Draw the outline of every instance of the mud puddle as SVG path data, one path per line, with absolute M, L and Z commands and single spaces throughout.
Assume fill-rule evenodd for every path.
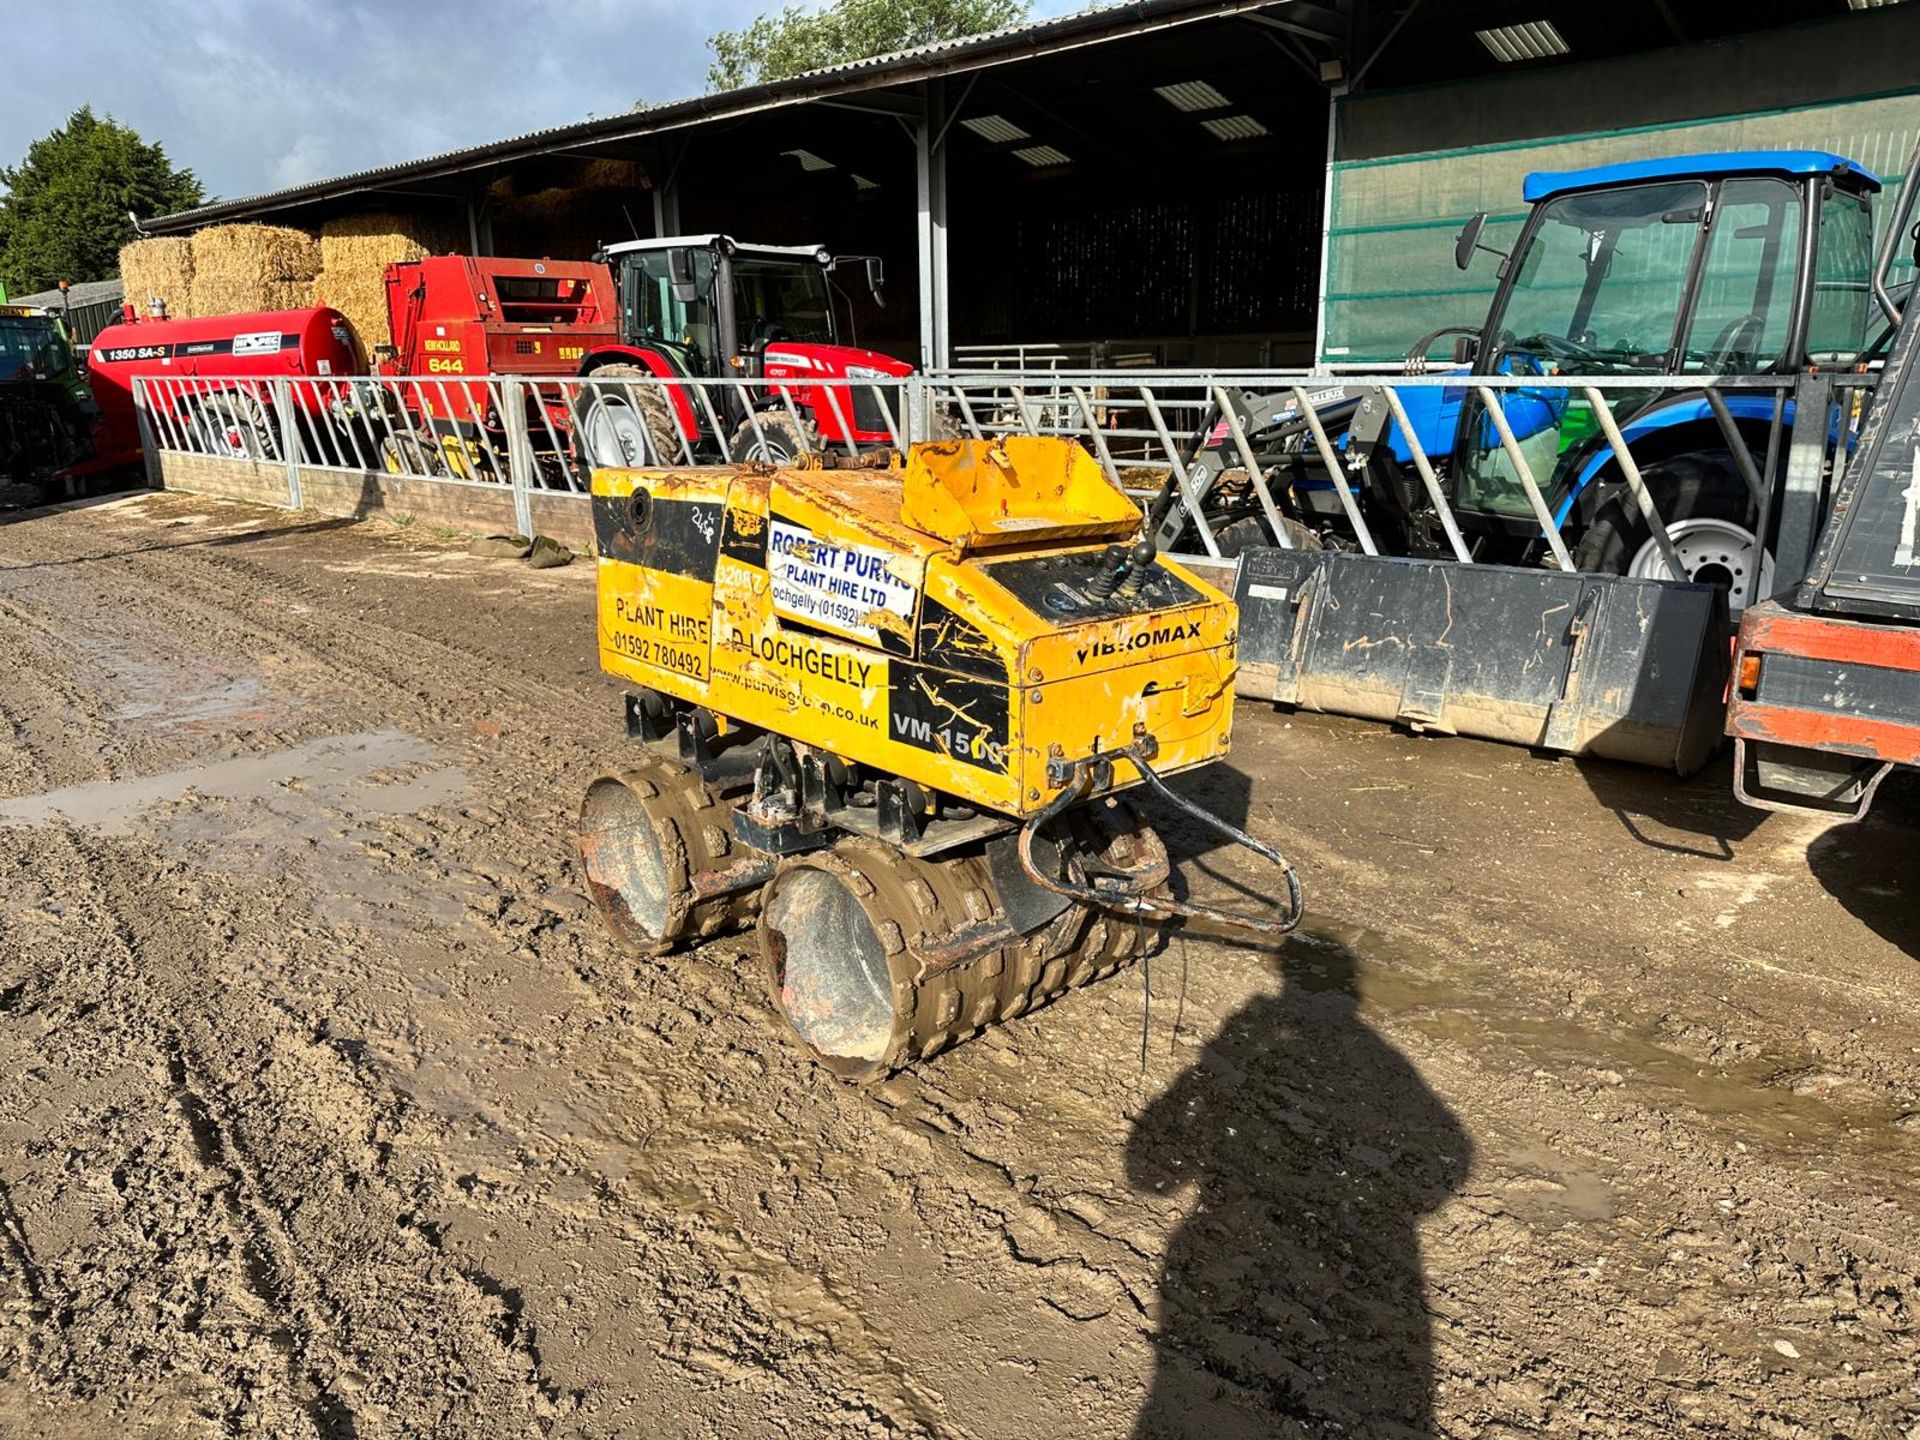
M 270 798 L 289 791 L 305 794 L 318 804 L 378 815 L 410 814 L 458 796 L 467 786 L 464 772 L 446 763 L 433 747 L 399 730 L 383 730 L 310 741 L 283 750 L 195 764 L 162 774 L 91 782 L 0 802 L 0 825 L 21 826 L 62 821 L 115 837 L 134 833 L 157 807 L 191 801 L 236 801 Z M 190 833 L 191 821 L 171 820 Z
M 395 842 L 382 823 L 427 812 L 465 796 L 469 777 L 434 746 L 400 730 L 379 730 L 307 741 L 277 750 L 196 763 L 158 774 L 89 782 L 0 801 L 0 829 L 63 823 L 110 838 L 137 837 L 157 843 L 165 853 L 226 872 L 276 876 L 297 860 L 312 916 L 323 922 L 406 932 L 421 919 L 458 920 L 476 886 L 381 862 Z
M 1912 1108 L 1896 1097 L 1845 1105 L 1832 1093 L 1850 1089 L 1844 1076 L 1827 1086 L 1807 1083 L 1807 1077 L 1831 1076 L 1816 1055 L 1763 1053 L 1731 1063 L 1709 1064 L 1660 1043 L 1662 1018 L 1631 1014 L 1562 1016 L 1543 1015 L 1537 997 L 1517 994 L 1495 968 L 1427 950 L 1410 940 L 1359 927 L 1324 922 L 1289 942 L 1298 947 L 1343 950 L 1357 962 L 1365 1012 L 1473 1052 L 1501 1049 L 1512 1062 L 1576 1089 L 1617 1089 L 1660 1109 L 1684 1107 L 1723 1126 L 1730 1138 L 1748 1145 L 1812 1154 L 1840 1144 L 1911 1162 L 1912 1146 L 1895 1123 Z M 1291 982 L 1313 990 L 1337 969 L 1309 964 L 1288 966 Z M 1583 1209 L 1598 1204 L 1590 1192 Z M 1912 1179 L 1909 1162 L 1898 1167 Z

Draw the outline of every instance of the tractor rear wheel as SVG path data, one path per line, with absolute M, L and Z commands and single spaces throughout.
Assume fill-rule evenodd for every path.
M 615 384 L 609 382 L 651 377 L 651 372 L 635 364 L 610 364 L 593 371 L 589 378 L 603 383 L 581 387 L 574 440 L 579 459 L 590 468 L 634 468 L 678 464 L 686 458 L 687 447 L 664 387 L 656 384 Z
M 763 462 L 778 466 L 792 465 L 810 456 L 823 454 L 826 444 L 816 426 L 803 419 L 798 423 L 784 410 L 761 411 L 741 423 L 732 436 L 732 457 L 739 462 Z
M 1757 510 L 1729 454 L 1702 450 L 1681 454 L 1646 467 L 1642 475 L 1687 579 L 1717 586 L 1726 591 L 1730 615 L 1737 617 L 1746 606 L 1771 594 L 1773 560 L 1756 539 Z M 1575 568 L 1586 572 L 1666 579 L 1674 578 L 1660 546 L 1631 495 L 1623 490 L 1601 508 L 1573 553 Z
M 246 397 L 217 395 L 208 398 L 199 405 L 193 420 L 193 438 L 201 452 L 225 458 L 240 459 L 272 459 L 278 456 L 278 448 L 271 424 L 257 403 Z

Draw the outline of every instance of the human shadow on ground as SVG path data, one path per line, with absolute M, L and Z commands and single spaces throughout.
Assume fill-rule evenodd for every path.
M 1817 837 L 1808 847 L 1807 860 L 1813 877 L 1854 916 L 1909 957 L 1920 960 L 1920 891 L 1914 886 L 1912 858 L 1920 841 L 1920 775 L 1897 770 L 1883 785 L 1868 816 L 1860 822 L 1837 825 Z
M 1196 1189 L 1193 1208 L 1166 1249 L 1155 1374 L 1135 1431 L 1139 1440 L 1340 1434 L 1405 1439 L 1432 1434 L 1433 1343 L 1416 1225 L 1465 1179 L 1473 1150 L 1465 1130 L 1404 1057 L 1359 1016 L 1355 956 L 1325 937 L 1299 935 L 1282 947 L 1282 993 L 1253 999 L 1227 1020 L 1191 1067 L 1139 1117 L 1126 1148 L 1129 1182 L 1142 1190 Z

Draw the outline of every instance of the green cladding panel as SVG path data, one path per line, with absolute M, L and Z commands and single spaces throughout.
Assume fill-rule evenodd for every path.
M 1883 227 L 1920 123 L 1919 91 L 1766 112 L 1335 163 L 1326 259 L 1325 336 L 1320 358 L 1334 364 L 1399 361 L 1418 337 L 1442 326 L 1479 324 L 1494 286 L 1498 259 L 1482 252 L 1465 273 L 1453 264 L 1454 239 L 1462 224 L 1477 210 L 1490 212 L 1483 243 L 1504 251 L 1516 240 L 1526 210 L 1520 196 L 1525 175 L 1536 170 L 1567 170 L 1663 155 L 1758 149 L 1824 149 L 1848 156 L 1882 177 L 1889 187 L 1874 203 Z M 1446 90 L 1408 94 L 1406 103 L 1432 106 L 1435 131 L 1444 131 Z M 1894 279 L 1911 278 L 1911 262 L 1904 260 Z

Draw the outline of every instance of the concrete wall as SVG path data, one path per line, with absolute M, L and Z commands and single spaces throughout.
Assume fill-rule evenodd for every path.
M 513 491 L 503 486 L 425 480 L 361 470 L 304 466 L 300 467 L 302 510 L 336 518 L 412 515 L 419 524 L 480 534 L 508 533 L 517 529 Z M 164 453 L 159 457 L 158 480 L 162 488 L 280 507 L 288 505 L 287 475 L 284 463 L 245 461 L 210 456 Z M 590 509 L 585 495 L 537 491 L 530 498 L 535 529 L 589 554 L 593 539 Z

